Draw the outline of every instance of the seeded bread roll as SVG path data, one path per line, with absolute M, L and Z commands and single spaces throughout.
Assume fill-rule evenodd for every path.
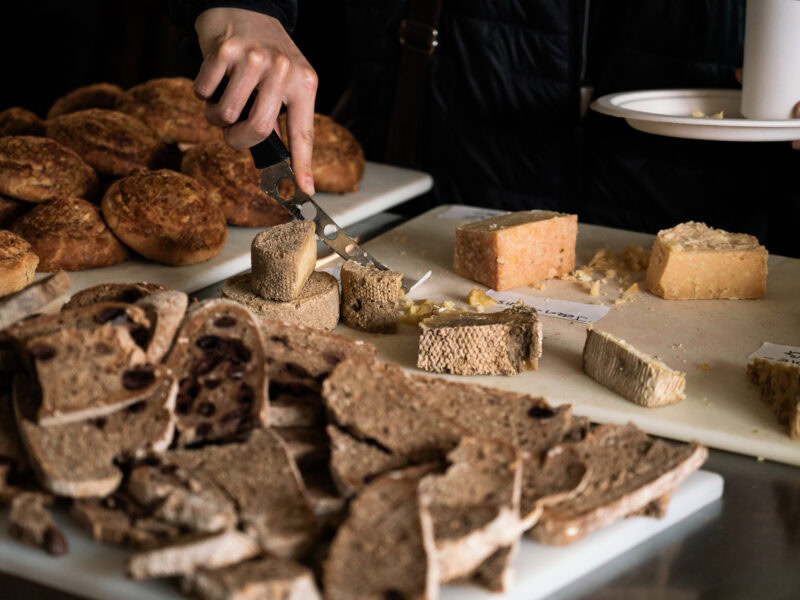
M 8 229 L 18 219 L 27 213 L 33 206 L 29 203 L 5 197 L 0 194 L 0 229 Z
M 339 321 L 339 285 L 335 278 L 328 273 L 315 271 L 310 276 L 297 299 L 289 302 L 277 302 L 263 299 L 252 291 L 249 273 L 231 278 L 221 292 L 222 296 L 242 304 L 257 316 L 268 319 L 281 321 L 292 324 L 327 330 L 335 329 Z
M 354 328 L 370 332 L 383 333 L 395 331 L 397 326 L 397 304 L 403 294 L 402 285 L 402 272 L 389 271 L 361 265 L 352 261 L 346 261 L 341 267 L 341 279 L 342 293 L 341 316 L 344 323 Z
M 104 222 L 97 206 L 79 198 L 63 197 L 37 206 L 12 226 L 13 231 L 28 241 L 39 258 L 38 271 L 51 272 L 60 270 L 75 271 L 108 266 L 123 262 L 129 255 L 128 251 L 111 232 Z
M 67 114 L 88 109 L 114 109 L 119 102 L 126 96 L 125 92 L 119 86 L 109 83 L 97 83 L 78 88 L 57 99 L 47 113 L 47 118 L 52 119 Z
M 31 202 L 42 202 L 63 196 L 90 197 L 94 192 L 98 183 L 97 174 L 74 151 L 51 139 L 32 136 L 8 136 L 0 138 L 0 192 L 14 198 Z
M 256 169 L 249 151 L 245 150 L 235 150 L 222 141 L 217 141 L 198 145 L 188 149 L 182 160 L 181 171 L 199 181 L 207 188 L 212 199 L 224 211 L 228 224 L 253 227 L 264 227 L 285 223 L 291 220 L 289 213 L 260 189 L 260 171 Z
M 211 125 L 205 117 L 205 103 L 194 95 L 192 80 L 182 77 L 152 79 L 131 88 L 121 98 L 117 105 L 117 109 L 142 121 L 150 127 L 167 143 L 198 143 L 222 140 L 222 130 Z
M 357 191 L 364 172 L 365 163 L 363 150 L 351 132 L 325 115 L 314 114 L 314 140 L 312 162 L 312 171 L 316 191 L 340 193 Z M 288 134 L 285 115 L 281 115 L 279 123 L 282 138 L 288 146 Z
M 285 224 L 274 226 L 259 233 L 253 240 L 251 246 L 251 288 L 258 295 L 268 300 L 287 302 L 297 299 L 315 267 L 317 250 L 314 223 L 310 221 L 293 221 Z
M 151 172 L 140 171 L 112 184 L 102 201 L 103 215 L 112 231 L 126 244 L 147 258 L 170 265 L 186 265 L 204 261 L 216 256 L 224 246 L 227 236 L 227 229 L 222 211 L 210 201 L 208 194 L 201 184 L 186 175 L 164 169 Z
M 73 150 L 99 173 L 116 176 L 128 175 L 138 168 L 153 168 L 164 155 L 165 149 L 163 143 L 154 131 L 137 119 L 120 112 L 101 109 L 88 109 L 64 115 L 51 119 L 47 122 L 46 131 L 48 136 Z
M 0 112 L 0 136 L 19 136 L 23 135 L 32 136 L 44 136 L 45 132 L 44 122 L 34 113 L 23 108 L 19 107 L 12 107 L 8 109 Z
M 28 242 L 18 235 L 8 230 L 0 230 L 0 296 L 4 296 L 20 290 L 24 288 L 33 281 L 34 276 L 39 260 Z

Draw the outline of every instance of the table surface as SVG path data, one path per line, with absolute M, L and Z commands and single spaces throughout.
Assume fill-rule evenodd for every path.
M 800 470 L 795 467 L 712 449 L 704 469 L 718 473 L 725 478 L 725 492 L 722 499 L 555 593 L 551 598 L 566 599 L 623 600 L 639 598 L 684 599 L 709 599 L 724 598 L 731 600 L 759 598 L 787 599 L 800 597 Z M 0 573 L 0 598 L 39 600 L 78 600 L 75 596 L 52 590 L 43 585 Z M 350 233 L 364 235 L 384 229 L 398 221 L 383 213 L 361 223 Z M 215 296 L 220 286 L 214 285 L 196 294 L 201 298 Z

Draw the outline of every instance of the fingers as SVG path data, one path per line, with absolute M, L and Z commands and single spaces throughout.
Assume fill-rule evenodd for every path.
M 735 77 L 737 81 L 741 84 L 742 84 L 743 80 L 743 70 L 741 67 L 736 69 L 735 73 Z
M 317 86 L 317 75 L 310 66 L 306 64 L 299 68 L 293 79 L 289 97 L 287 99 L 287 129 L 293 169 L 298 183 L 302 190 L 311 196 L 314 192 L 314 185 L 312 171 L 312 154 L 314 138 L 314 102 Z
M 282 102 L 283 92 L 288 71 L 284 68 L 277 68 L 259 86 L 255 102 L 246 121 L 234 125 L 226 131 L 225 138 L 228 144 L 235 148 L 241 149 L 251 147 L 269 136 L 275 127 Z

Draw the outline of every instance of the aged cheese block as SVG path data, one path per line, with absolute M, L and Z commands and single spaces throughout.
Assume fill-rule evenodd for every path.
M 490 313 L 466 313 L 437 315 L 424 320 L 420 325 L 421 329 L 417 366 L 428 371 L 464 375 L 514 375 L 525 369 L 536 369 L 542 352 L 542 328 L 535 309 L 525 306 L 516 306 L 500 312 Z
M 747 365 L 747 372 L 753 382 L 760 386 L 761 398 L 770 405 L 777 416 L 780 423 L 787 426 L 791 438 L 800 440 L 800 365 L 774 362 L 761 358 L 755 358 Z
M 666 299 L 741 299 L 762 297 L 766 290 L 768 252 L 753 235 L 731 233 L 696 222 L 687 222 L 659 232 L 655 241 L 647 272 L 647 285 L 651 292 Z
M 671 369 L 663 362 L 638 350 L 625 341 L 589 326 L 583 353 L 583 370 L 599 383 L 637 404 L 648 407 L 657 407 L 675 403 L 685 398 L 685 374 Z
M 258 317 L 276 320 L 296 325 L 300 325 L 332 331 L 339 323 L 339 286 L 337 280 L 328 273 L 316 271 L 309 277 L 298 298 L 288 302 L 282 302 L 267 300 L 254 293 L 251 288 L 250 274 L 244 274 L 232 277 L 221 291 L 222 296 L 242 304 Z
M 287 302 L 298 298 L 307 280 L 314 270 L 316 259 L 316 248 L 315 227 L 313 221 L 293 221 L 286 224 L 276 225 L 261 232 L 254 238 L 251 248 L 252 269 L 251 284 L 253 291 L 260 296 L 268 300 Z
M 396 331 L 398 317 L 397 309 L 400 298 L 403 294 L 402 285 L 402 273 L 361 265 L 353 261 L 346 261 L 341 267 L 341 284 L 342 288 L 341 311 L 342 321 L 350 327 L 370 332 L 383 333 Z
M 454 260 L 454 270 L 459 274 L 499 291 L 528 285 L 573 271 L 577 230 L 577 215 L 541 210 L 533 210 L 502 215 L 478 222 L 461 225 L 456 230 Z

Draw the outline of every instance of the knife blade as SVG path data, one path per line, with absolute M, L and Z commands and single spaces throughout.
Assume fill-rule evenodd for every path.
M 314 199 L 301 190 L 297 183 L 294 172 L 289 163 L 290 154 L 277 132 L 273 131 L 266 139 L 249 149 L 257 169 L 261 170 L 261 190 L 269 197 L 275 200 L 297 220 L 314 220 L 317 237 L 345 260 L 351 260 L 365 266 L 373 266 L 382 270 L 391 270 L 363 248 L 340 227 Z M 242 110 L 237 122 L 246 121 L 255 99 L 257 92 L 253 92 Z M 215 103 L 219 102 L 228 83 L 228 78 L 224 76 L 210 100 Z M 421 282 L 403 274 L 402 286 L 408 293 Z

